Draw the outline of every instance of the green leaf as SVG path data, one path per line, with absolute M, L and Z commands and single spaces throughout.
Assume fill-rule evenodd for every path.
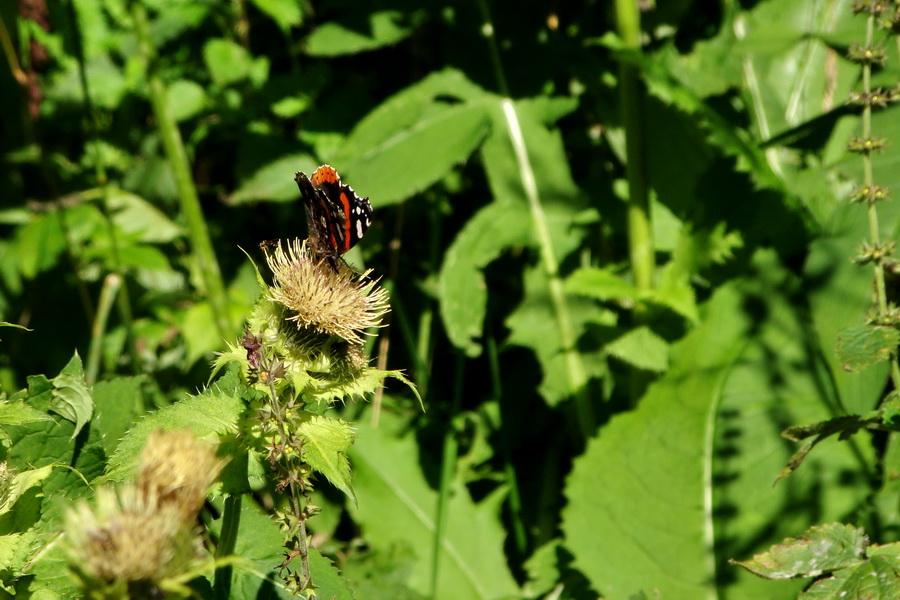
M 146 379 L 143 375 L 134 377 L 122 377 L 94 384 L 93 393 L 97 420 L 100 425 L 100 432 L 104 449 L 109 456 L 114 452 L 119 442 L 137 418 L 143 411 L 144 404 L 141 389 Z
M 170 84 L 167 90 L 167 98 L 169 109 L 176 121 L 183 121 L 192 118 L 204 110 L 209 102 L 205 91 L 200 85 L 195 82 L 190 80 L 181 79 L 175 81 Z
M 521 302 L 505 321 L 511 332 L 506 343 L 529 348 L 534 352 L 540 363 L 542 375 L 539 391 L 548 405 L 555 406 L 575 393 L 571 383 L 557 316 L 549 297 L 549 280 L 542 265 L 526 269 L 524 280 L 524 294 Z M 568 298 L 567 307 L 573 331 L 582 332 L 598 313 L 592 300 L 574 297 Z M 580 353 L 589 376 L 602 377 L 608 372 L 602 349 L 584 350 Z
M 797 577 L 816 577 L 826 572 L 830 572 L 861 563 L 868 540 L 862 529 L 838 523 L 812 527 L 800 537 L 787 539 L 746 561 L 732 561 L 733 563 L 746 569 L 755 574 L 768 579 L 783 579 Z
M 331 21 L 318 26 L 306 39 L 305 50 L 308 55 L 325 57 L 352 54 L 375 49 L 396 43 L 408 37 L 425 16 L 423 11 L 404 12 L 393 10 L 384 10 L 371 13 L 364 20 L 343 22 Z
M 247 50 L 235 42 L 225 39 L 216 38 L 207 41 L 203 48 L 204 60 L 214 83 L 223 86 L 243 80 L 250 75 L 253 62 L 251 57 Z
M 858 326 L 839 331 L 836 347 L 838 358 L 846 371 L 857 372 L 875 364 L 888 360 L 900 342 L 900 333 L 894 327 L 880 326 Z
M 900 597 L 900 561 L 897 556 L 876 556 L 855 566 L 846 568 L 836 572 L 830 577 L 815 583 L 806 591 L 798 597 L 798 600 L 890 600 Z
M 65 238 L 61 227 L 60 216 L 56 211 L 42 214 L 34 214 L 30 222 L 16 230 L 16 242 L 9 255 L 14 258 L 23 277 L 30 279 L 34 277 L 39 273 L 51 268 L 65 249 Z
M 317 165 L 313 157 L 302 153 L 298 153 L 281 157 L 256 171 L 253 175 L 243 182 L 230 198 L 231 203 L 237 205 L 257 201 L 265 201 L 286 202 L 299 201 L 300 194 L 293 176 L 298 170 L 310 174 L 316 169 Z
M 634 285 L 608 269 L 592 267 L 584 267 L 573 272 L 566 281 L 565 288 L 567 292 L 593 298 L 604 301 L 611 300 L 620 300 L 633 302 L 638 293 Z
M 230 370 L 219 380 L 201 393 L 160 409 L 138 422 L 125 436 L 119 444 L 115 453 L 110 458 L 106 472 L 95 484 L 111 481 L 123 481 L 133 476 L 139 455 L 149 436 L 158 429 L 190 429 L 198 439 L 216 438 L 220 439 L 237 433 L 238 424 L 244 413 L 246 407 L 242 398 L 238 394 L 242 387 L 238 383 L 238 376 L 235 370 Z
M 434 101 L 417 121 L 398 128 L 396 123 L 380 122 L 386 127 L 376 132 L 370 123 L 360 135 L 352 131 L 345 145 L 352 153 L 341 157 L 342 170 L 346 170 L 357 184 L 356 189 L 362 195 L 373 198 L 376 207 L 399 202 L 427 188 L 449 173 L 455 165 L 464 161 L 476 148 L 487 133 L 488 119 L 485 104 L 479 102 L 456 104 Z M 440 147 L 440 152 L 423 151 L 424 149 Z
M 15 503 L 27 490 L 40 484 L 52 473 L 53 465 L 47 465 L 37 469 L 32 469 L 16 473 L 12 476 L 11 480 L 5 483 L 8 487 L 0 505 L 0 515 L 4 514 L 10 511 Z
M 721 286 L 703 307 L 701 324 L 671 349 L 671 366 L 664 376 L 651 385 L 634 410 L 613 417 L 577 460 L 566 484 L 562 529 L 575 566 L 609 600 L 625 600 L 632 594 L 664 589 L 667 600 L 692 600 L 716 592 L 717 573 L 727 574 L 723 558 L 739 554 L 744 540 L 778 539 L 823 520 L 841 518 L 863 501 L 866 485 L 848 495 L 848 486 L 823 485 L 823 481 L 864 481 L 867 477 L 853 453 L 867 450 L 836 443 L 822 444 L 807 459 L 816 465 L 799 471 L 773 489 L 770 484 L 792 452 L 775 434 L 781 422 L 821 420 L 831 415 L 831 407 L 823 397 L 819 375 L 809 368 L 818 350 L 809 347 L 804 310 L 796 305 L 792 275 L 780 267 L 770 252 L 760 252 L 754 260 L 754 276 Z M 748 598 L 789 598 L 796 584 L 773 591 L 768 583 L 744 572 L 728 588 L 729 596 Z M 787 514 L 783 507 L 788 504 L 795 507 Z
M 14 401 L 0 403 L 0 425 L 19 425 L 39 421 L 53 421 L 53 418 L 45 413 L 35 409 L 22 401 Z
M 638 368 L 658 372 L 664 372 L 668 367 L 668 355 L 669 345 L 665 340 L 657 335 L 649 327 L 640 327 L 629 331 L 620 337 L 609 343 L 606 347 L 607 352 L 625 362 Z
M 173 241 L 184 236 L 184 229 L 171 220 L 167 215 L 142 197 L 123 190 L 114 189 L 109 191 L 107 199 L 108 207 L 112 212 L 113 221 L 121 231 L 136 236 L 138 240 L 148 243 L 164 243 Z
M 438 296 L 440 300 L 440 313 L 449 338 L 453 344 L 471 356 L 477 356 L 482 349 L 476 340 L 481 336 L 487 303 L 487 288 L 482 269 L 499 256 L 504 250 L 517 245 L 525 245 L 532 241 L 532 225 L 530 215 L 507 202 L 496 202 L 486 206 L 467 221 L 446 252 L 438 281 Z
M 299 425 L 298 432 L 305 440 L 302 453 L 302 457 L 312 468 L 321 473 L 334 485 L 355 501 L 355 497 L 350 483 L 351 475 L 347 452 L 353 442 L 355 431 L 352 425 L 340 419 L 311 414 L 307 414 Z
M 274 20 L 281 30 L 287 31 L 290 27 L 300 25 L 303 19 L 303 15 L 301 9 L 301 5 L 293 0 L 251 0 L 252 3 L 262 12 Z
M 49 408 L 75 424 L 73 438 L 80 432 L 82 427 L 90 420 L 93 410 L 93 402 L 90 390 L 85 380 L 81 359 L 76 352 L 58 376 L 52 380 L 54 388 L 53 395 Z
M 413 435 L 398 436 L 392 432 L 403 426 L 387 413 L 382 413 L 379 428 L 369 427 L 367 419 L 360 419 L 357 441 L 351 451 L 351 460 L 354 467 L 354 485 L 359 504 L 348 507 L 362 528 L 368 543 L 375 551 L 389 553 L 393 549 L 410 549 L 417 560 L 410 568 L 407 583 L 413 589 L 424 594 L 430 593 L 431 559 L 435 530 L 434 513 L 438 498 L 420 469 L 419 448 Z M 448 520 L 440 548 L 440 573 L 435 600 L 456 600 L 463 598 L 475 600 L 520 597 L 520 592 L 509 572 L 503 550 L 506 533 L 499 517 L 499 510 L 506 494 L 502 488 L 478 503 L 474 502 L 462 482 L 457 481 L 447 507 Z

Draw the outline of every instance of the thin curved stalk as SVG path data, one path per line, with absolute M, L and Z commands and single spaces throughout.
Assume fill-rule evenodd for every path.
M 168 107 L 166 86 L 156 68 L 156 53 L 150 37 L 145 7 L 138 1 L 131 3 L 131 11 L 140 50 L 146 63 L 147 76 L 151 102 L 161 136 L 166 155 L 173 169 L 181 207 L 186 219 L 197 267 L 210 304 L 219 335 L 225 340 L 233 333 L 228 314 L 228 300 L 221 274 L 191 174 L 186 151 L 176 122 Z

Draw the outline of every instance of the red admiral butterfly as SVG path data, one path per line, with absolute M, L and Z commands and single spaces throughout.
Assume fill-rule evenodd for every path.
M 334 268 L 334 258 L 349 251 L 364 235 L 372 220 L 372 208 L 368 198 L 360 198 L 350 186 L 342 184 L 339 176 L 335 169 L 328 165 L 321 165 L 309 178 L 302 172 L 295 173 L 295 180 L 301 192 L 306 212 L 308 229 L 308 246 L 314 253 L 323 258 L 327 258 Z

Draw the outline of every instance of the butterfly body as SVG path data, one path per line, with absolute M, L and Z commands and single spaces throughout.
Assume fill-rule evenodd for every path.
M 309 178 L 302 172 L 296 173 L 295 180 L 300 190 L 306 212 L 308 229 L 308 246 L 314 253 L 323 258 L 332 259 L 345 253 L 355 246 L 364 235 L 372 220 L 372 208 L 368 198 L 360 198 L 350 186 L 341 183 L 340 177 L 335 169 L 328 165 L 321 165 Z

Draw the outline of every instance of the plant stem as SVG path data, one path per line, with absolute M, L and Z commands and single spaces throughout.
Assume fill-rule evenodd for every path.
M 228 338 L 232 332 L 228 311 L 228 298 L 198 197 L 191 175 L 186 151 L 176 122 L 168 107 L 166 87 L 156 67 L 156 51 L 150 38 L 146 12 L 140 1 L 133 1 L 131 5 L 131 12 L 140 49 L 145 61 L 151 102 L 167 157 L 173 170 L 182 210 L 186 219 L 199 274 L 209 301 L 218 332 L 222 339 Z
M 222 519 L 222 526 L 218 544 L 216 548 L 216 558 L 222 558 L 234 553 L 239 525 L 242 499 L 241 495 L 229 495 L 225 500 Z M 231 586 L 232 566 L 224 566 L 216 569 L 214 577 L 214 597 L 218 600 L 228 600 Z
M 542 203 L 538 191 L 536 180 L 514 103 L 510 97 L 486 0 L 479 0 L 478 4 L 484 21 L 483 29 L 487 38 L 496 78 L 503 97 L 500 103 L 510 140 L 517 163 L 523 189 L 532 218 L 544 269 L 548 279 L 549 295 L 559 330 L 561 350 L 565 359 L 569 382 L 574 398 L 574 409 L 582 440 L 586 441 L 594 432 L 596 422 L 590 397 L 588 393 L 588 379 L 582 358 L 577 348 L 577 341 L 563 288 L 563 283 L 559 273 L 559 266 Z
M 885 322 L 889 314 L 889 309 L 886 289 L 883 263 L 879 260 L 873 261 L 875 282 L 876 299 L 879 318 L 881 322 Z M 875 201 L 868 201 L 867 208 L 870 240 L 873 248 L 879 248 L 881 244 L 880 240 L 879 223 L 876 205 Z M 872 108 L 870 103 L 866 103 L 863 108 L 862 115 L 862 139 L 867 140 L 872 139 L 872 127 L 871 118 Z M 864 185 L 866 189 L 871 189 L 874 183 L 871 152 L 862 153 L 864 172 Z M 895 390 L 900 390 L 900 364 L 898 364 L 898 353 L 896 347 L 891 354 L 891 379 Z M 874 40 L 875 15 L 869 14 L 867 20 L 865 48 L 871 48 Z M 871 92 L 871 64 L 867 61 L 863 66 L 863 93 L 867 98 Z
M 104 279 L 92 328 L 90 345 L 88 353 L 86 369 L 86 380 L 88 385 L 93 385 L 96 380 L 102 354 L 103 336 L 114 299 L 122 285 L 122 278 L 117 274 L 108 274 Z
M 644 148 L 644 125 L 642 117 L 643 96 L 637 68 L 629 61 L 619 61 L 619 76 L 620 107 L 624 124 L 626 143 L 627 175 L 629 187 L 628 210 L 628 239 L 632 273 L 635 285 L 639 293 L 651 290 L 654 285 L 655 255 L 647 180 L 646 154 Z M 616 0 L 617 28 L 624 45 L 630 52 L 637 53 L 641 52 L 641 33 L 639 13 L 636 0 Z M 640 309 L 636 309 L 636 315 L 640 316 Z
M 458 443 L 455 427 L 455 419 L 460 410 L 464 376 L 465 356 L 457 350 L 456 355 L 455 375 L 452 402 L 444 431 L 439 491 L 435 520 L 435 530 L 431 571 L 431 585 L 430 598 L 436 598 L 438 594 L 438 587 L 440 568 L 440 560 L 446 526 L 449 500 L 453 493 L 453 482 L 458 453 Z

